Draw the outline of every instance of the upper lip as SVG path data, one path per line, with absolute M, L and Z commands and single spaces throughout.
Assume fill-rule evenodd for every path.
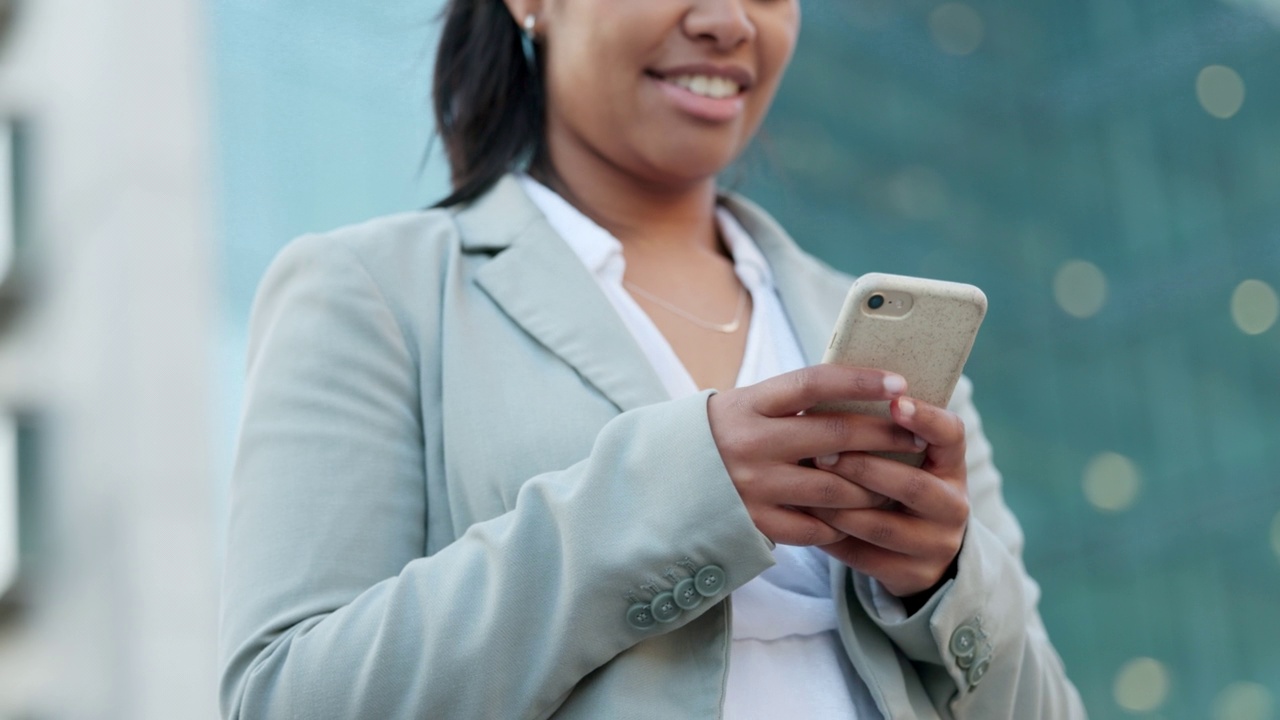
M 744 91 L 748 89 L 754 84 L 755 78 L 749 70 L 739 66 L 700 63 L 650 70 L 651 74 L 663 79 L 673 78 L 683 76 L 703 76 L 724 78 L 734 82 Z

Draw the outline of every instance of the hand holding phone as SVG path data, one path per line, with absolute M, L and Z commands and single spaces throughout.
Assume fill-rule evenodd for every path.
M 815 407 L 812 412 L 848 412 L 889 418 L 894 424 L 912 432 L 928 446 L 924 453 L 847 451 L 835 457 L 835 463 L 818 462 L 818 466 L 854 485 L 884 497 L 889 503 L 874 509 L 807 508 L 808 512 L 848 536 L 823 548 L 843 563 L 878 580 L 891 593 L 903 599 L 909 613 L 922 604 L 940 584 L 953 575 L 968 521 L 969 511 L 965 456 L 965 429 L 959 418 L 946 409 L 986 311 L 986 297 L 974 286 L 884 274 L 861 276 L 850 290 L 824 362 L 894 372 L 907 379 L 906 395 L 889 401 L 851 401 L 826 403 Z
M 827 363 L 883 370 L 899 374 L 908 381 L 908 395 L 938 407 L 946 408 L 966 362 L 987 308 L 987 300 L 981 290 L 971 285 L 880 273 L 869 273 L 858 278 L 850 289 L 823 360 Z M 845 402 L 820 405 L 814 411 L 839 411 L 886 417 L 890 416 L 889 404 L 885 402 Z M 923 454 L 887 454 L 887 456 L 917 466 L 923 461 Z

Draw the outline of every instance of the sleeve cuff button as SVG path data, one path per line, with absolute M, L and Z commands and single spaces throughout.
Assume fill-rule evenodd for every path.
M 978 632 L 973 626 L 966 624 L 961 626 L 953 633 L 950 643 L 950 649 L 952 653 L 958 657 L 972 656 L 977 649 L 978 637 Z
M 674 596 L 676 604 L 681 608 L 685 610 L 690 610 L 698 606 L 704 597 L 697 590 L 695 579 L 687 578 L 678 583 L 674 590 Z
M 724 587 L 726 580 L 724 571 L 720 567 L 713 565 L 708 565 L 699 570 L 695 576 L 696 588 L 698 593 L 705 597 L 711 597 L 715 595 Z
M 636 603 L 629 608 L 626 615 L 627 622 L 632 627 L 638 630 L 646 630 L 652 628 L 656 623 L 650 604 L 646 603 Z
M 673 622 L 683 613 L 677 604 L 673 593 L 668 591 L 660 594 L 652 600 L 651 609 L 652 617 L 659 622 L 666 623 Z
M 989 669 L 990 663 L 990 659 L 985 657 L 976 661 L 967 671 L 967 679 L 971 689 L 977 686 Z

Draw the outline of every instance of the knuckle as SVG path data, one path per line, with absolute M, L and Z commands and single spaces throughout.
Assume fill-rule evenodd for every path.
M 922 554 L 927 557 L 932 558 L 936 558 L 940 563 L 944 560 L 948 562 L 955 554 L 958 549 L 958 542 L 948 534 L 941 533 L 931 537 L 922 549 Z
M 845 415 L 837 413 L 828 413 L 823 415 L 822 419 L 823 429 L 829 436 L 842 439 L 846 438 L 849 433 L 850 425 L 849 420 Z
M 929 490 L 931 484 L 927 476 L 922 472 L 917 471 L 908 475 L 902 490 L 901 500 L 905 504 L 911 507 L 918 507 L 925 498 Z
M 870 460 L 867 455 L 860 453 L 848 454 L 848 458 L 845 462 L 848 477 L 859 478 L 864 477 L 869 473 Z
M 821 482 L 819 489 L 819 499 L 825 505 L 833 504 L 840 497 L 843 481 L 833 477 L 828 477 Z
M 882 377 L 876 373 L 864 371 L 860 371 L 855 374 L 854 379 L 854 385 L 857 391 L 862 394 L 877 394 L 883 389 L 884 381 Z
M 736 491 L 751 514 L 760 510 L 767 505 L 766 493 L 762 492 L 757 476 L 749 468 L 741 469 L 734 468 L 730 472 L 730 478 Z
M 883 546 L 895 539 L 896 534 L 892 526 L 885 522 L 876 522 L 869 527 L 868 532 L 868 539 L 872 542 L 877 545 Z
M 950 440 L 955 444 L 964 444 L 966 437 L 966 428 L 961 418 L 953 412 L 946 410 L 940 410 L 940 416 L 944 422 L 945 429 Z
M 799 534 L 800 546 L 811 546 L 819 544 L 820 539 L 820 531 L 818 522 L 805 523 L 805 525 Z
M 792 388 L 795 393 L 803 397 L 809 396 L 816 390 L 818 369 L 814 366 L 797 371 L 791 375 Z

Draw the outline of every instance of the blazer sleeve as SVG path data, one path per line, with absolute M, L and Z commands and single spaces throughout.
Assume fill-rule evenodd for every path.
M 972 398 L 972 384 L 966 376 L 959 382 L 950 407 L 966 424 L 968 480 L 972 513 L 958 560 L 956 577 L 943 586 L 926 605 L 909 618 L 888 618 L 878 612 L 870 579 L 859 575 L 853 585 L 864 610 L 913 663 L 941 716 L 963 720 L 1035 718 L 1042 720 L 1073 720 L 1087 717 L 1080 698 L 1049 639 L 1038 610 L 1039 586 L 1027 573 L 1022 562 L 1024 536 L 1016 519 L 1002 499 L 1001 477 L 992 460 L 992 447 L 983 432 Z
M 588 457 L 569 468 L 527 479 L 510 513 L 471 526 L 452 544 L 426 557 L 425 427 L 418 388 L 420 364 L 436 362 L 431 356 L 415 357 L 413 338 L 389 307 L 354 249 L 326 235 L 293 242 L 274 262 L 260 287 L 251 322 L 248 384 L 233 475 L 220 633 L 220 698 L 223 716 L 231 720 L 294 719 L 542 718 L 552 714 L 582 678 L 643 639 L 683 627 L 774 562 L 766 540 L 754 527 L 723 466 L 706 421 L 706 393 L 621 414 L 601 430 Z M 640 631 L 627 622 L 628 594 L 682 560 L 723 569 L 723 588 L 673 621 Z

